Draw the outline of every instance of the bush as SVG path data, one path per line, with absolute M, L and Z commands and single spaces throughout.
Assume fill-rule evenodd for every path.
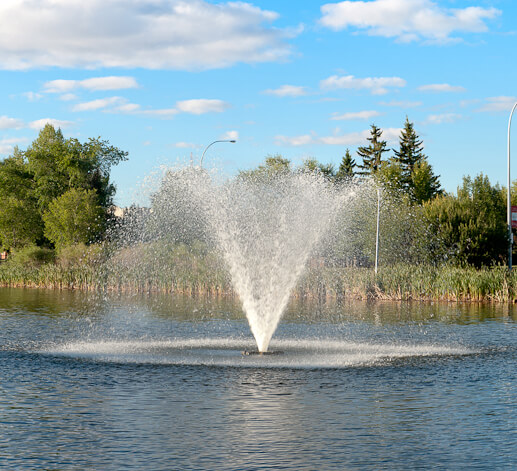
M 57 253 L 58 254 L 57 259 L 59 265 L 64 268 L 76 267 L 85 264 L 90 265 L 101 259 L 102 246 L 97 244 L 88 246 L 83 243 L 78 243 L 78 244 L 66 246 L 59 249 Z
M 13 252 L 11 263 L 19 265 L 34 267 L 39 267 L 45 264 L 52 263 L 55 261 L 55 251 L 51 249 L 42 247 L 38 247 L 34 245 L 29 245 Z

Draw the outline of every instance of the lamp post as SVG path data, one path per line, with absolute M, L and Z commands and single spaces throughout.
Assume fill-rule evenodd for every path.
M 512 249 L 513 239 L 511 213 L 511 188 L 510 165 L 510 138 L 511 122 L 514 111 L 517 106 L 517 101 L 513 106 L 510 114 L 508 123 L 507 146 L 507 175 L 508 179 L 507 184 L 507 221 L 508 227 L 509 249 L 508 269 L 511 271 L 512 269 Z
M 236 143 L 236 140 L 216 140 L 209 144 L 204 150 L 202 154 L 200 162 L 200 166 L 202 166 L 204 156 L 209 147 L 211 147 L 213 144 L 223 142 Z
M 375 274 L 377 274 L 378 270 L 379 247 L 379 240 L 380 218 L 380 207 L 381 193 L 380 188 L 377 188 L 377 210 L 376 231 L 376 239 L 375 260 Z

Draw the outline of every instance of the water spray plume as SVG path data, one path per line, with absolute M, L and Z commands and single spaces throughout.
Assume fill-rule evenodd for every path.
M 267 352 L 269 344 L 293 291 L 303 272 L 311 255 L 333 223 L 336 215 L 353 191 L 344 187 L 330 184 L 323 176 L 313 172 L 289 172 L 274 174 L 241 175 L 230 180 L 219 179 L 217 174 L 198 167 L 188 167 L 166 171 L 159 190 L 153 197 L 153 211 L 143 230 L 149 240 L 155 237 L 167 238 L 175 243 L 182 242 L 187 244 L 201 240 L 218 253 L 224 262 L 234 289 L 240 299 L 259 352 Z

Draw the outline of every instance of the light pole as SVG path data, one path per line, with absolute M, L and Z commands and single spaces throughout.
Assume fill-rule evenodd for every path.
M 508 179 L 507 184 L 507 221 L 508 227 L 509 249 L 508 269 L 511 271 L 512 269 L 512 249 L 513 239 L 511 213 L 511 188 L 510 165 L 510 138 L 511 122 L 514 110 L 517 106 L 517 101 L 513 106 L 510 115 L 508 123 L 507 146 L 507 175 Z
M 377 188 L 377 210 L 376 231 L 376 239 L 375 260 L 375 274 L 377 274 L 378 270 L 379 246 L 379 240 L 380 218 L 380 204 L 381 196 L 380 198 L 381 193 L 380 188 Z
M 216 140 L 209 144 L 204 150 L 202 154 L 200 162 L 200 166 L 202 167 L 203 161 L 204 156 L 209 147 L 211 147 L 213 144 L 223 142 L 236 143 L 236 140 Z

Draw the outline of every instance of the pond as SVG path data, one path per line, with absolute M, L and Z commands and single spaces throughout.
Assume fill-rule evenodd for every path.
M 517 465 L 517 307 L 504 305 L 292 301 L 270 345 L 273 355 L 245 355 L 241 352 L 256 349 L 246 321 L 237 301 L 225 299 L 155 295 L 124 295 L 0 288 L 0 469 L 95 470 L 224 470 L 463 469 L 514 469 Z

